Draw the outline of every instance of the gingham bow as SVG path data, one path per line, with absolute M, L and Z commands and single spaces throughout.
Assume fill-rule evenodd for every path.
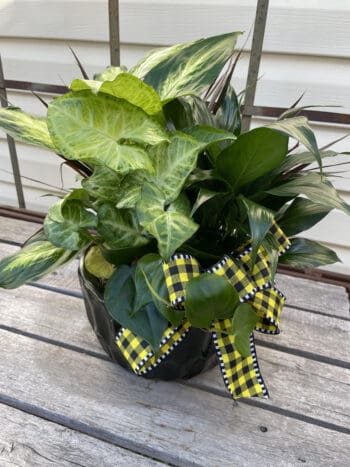
M 203 269 L 195 258 L 190 255 L 180 254 L 174 255 L 169 262 L 163 264 L 163 269 L 169 294 L 170 301 L 175 308 L 184 308 L 184 293 L 187 283 L 194 277 L 204 272 L 225 276 L 235 288 L 239 296 L 241 302 L 247 302 L 252 305 L 258 316 L 258 320 L 255 330 L 271 334 L 279 334 L 279 320 L 285 298 L 281 292 L 271 284 L 270 279 L 271 272 L 267 254 L 263 248 L 259 249 L 253 269 L 250 269 L 251 248 L 249 244 L 240 254 L 225 255 L 218 263 L 208 269 Z M 231 319 L 213 321 L 212 335 L 225 384 L 234 399 L 257 396 L 268 398 L 268 392 L 260 372 L 256 354 L 253 333 L 250 338 L 250 356 L 244 358 L 235 348 L 235 339 L 232 333 L 232 324 Z M 182 340 L 186 336 L 191 324 L 185 319 L 179 327 L 169 326 L 164 333 L 159 350 L 156 356 L 148 343 L 127 329 L 122 328 L 117 337 L 116 343 L 134 372 L 139 375 L 145 374 L 157 366 Z M 289 241 L 277 224 L 273 224 L 270 231 L 278 242 L 280 255 L 289 247 Z

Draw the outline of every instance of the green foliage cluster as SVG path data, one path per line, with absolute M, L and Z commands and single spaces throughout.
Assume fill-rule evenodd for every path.
M 18 140 L 48 148 L 60 155 L 82 174 L 81 188 L 74 190 L 50 208 L 44 223 L 44 229 L 21 250 L 0 262 L 0 287 L 13 288 L 36 279 L 80 254 L 85 253 L 85 267 L 104 284 L 106 305 L 113 318 L 145 339 L 156 349 L 168 322 L 177 326 L 185 316 L 195 327 L 210 328 L 213 319 L 231 318 L 241 354 L 248 353 L 247 342 L 257 316 L 248 304 L 239 304 L 237 293 L 227 280 L 214 274 L 203 274 L 190 281 L 185 291 L 185 311 L 176 310 L 170 305 L 162 269 L 162 261 L 167 261 L 176 252 L 193 254 L 206 268 L 250 239 L 252 243 L 252 262 L 261 245 L 268 252 L 273 272 L 277 265 L 277 249 L 269 230 L 275 219 L 291 239 L 292 247 L 279 261 L 299 267 L 313 267 L 337 261 L 336 253 L 315 242 L 294 236 L 313 226 L 335 208 L 350 214 L 350 207 L 342 200 L 322 169 L 322 159 L 337 156 L 335 152 L 320 150 L 306 118 L 299 115 L 301 109 L 292 108 L 271 124 L 241 134 L 240 101 L 231 85 L 208 105 L 205 92 L 221 79 L 217 78 L 231 55 L 239 33 L 231 33 L 153 51 L 130 70 L 111 67 L 91 80 L 75 79 L 68 93 L 53 100 L 48 106 L 47 119 L 35 118 L 14 107 L 0 110 L 0 128 Z M 288 152 L 289 137 L 306 147 L 307 153 Z

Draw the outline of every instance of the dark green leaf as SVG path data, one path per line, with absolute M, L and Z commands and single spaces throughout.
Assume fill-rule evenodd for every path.
M 313 202 L 304 198 L 296 198 L 291 204 L 281 217 L 277 218 L 279 225 L 287 236 L 293 236 L 310 228 L 316 224 L 328 214 L 331 208 Z
M 291 241 L 291 248 L 283 255 L 282 255 L 279 261 L 282 264 L 286 264 L 298 268 L 312 268 L 334 263 L 340 261 L 340 260 L 334 251 L 314 241 L 302 238 L 293 238 Z
M 237 136 L 241 133 L 241 126 L 240 105 L 235 92 L 231 86 L 228 90 L 224 99 L 216 114 L 217 120 L 222 128 L 232 132 Z
M 139 310 L 135 310 L 136 288 L 134 280 L 134 269 L 124 265 L 117 268 L 107 283 L 104 296 L 106 307 L 111 316 L 119 323 L 147 341 L 156 351 L 168 324 L 166 320 L 157 310 L 153 303 L 149 303 Z
M 268 128 L 257 128 L 246 133 L 238 137 L 236 141 L 219 155 L 216 160 L 216 168 L 219 175 L 226 180 L 236 192 L 244 185 L 255 180 L 273 169 L 277 166 L 282 163 L 287 153 L 288 138 L 275 131 Z
M 205 328 L 209 328 L 213 320 L 222 319 L 231 317 L 235 308 L 239 302 L 238 294 L 229 281 L 225 277 L 214 274 L 204 273 L 190 280 L 187 285 L 185 291 L 185 316 L 194 327 Z
M 251 355 L 250 346 L 250 337 L 253 331 L 258 320 L 257 314 L 254 309 L 250 304 L 246 303 L 240 303 L 236 309 L 233 316 L 232 324 L 235 341 L 235 346 L 237 351 L 244 357 L 248 357 Z
M 110 249 L 106 244 L 100 245 L 101 251 L 106 260 L 112 264 L 118 266 L 124 264 L 129 264 L 133 262 L 144 255 L 148 253 L 155 252 L 157 248 L 156 247 L 156 241 L 151 241 L 144 245 L 139 246 L 135 247 L 128 247 L 116 249 Z

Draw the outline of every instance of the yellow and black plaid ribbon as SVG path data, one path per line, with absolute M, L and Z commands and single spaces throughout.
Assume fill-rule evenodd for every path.
M 272 334 L 278 334 L 280 316 L 285 299 L 282 293 L 276 289 L 270 281 L 271 272 L 267 254 L 263 247 L 259 249 L 254 266 L 250 268 L 251 248 L 248 243 L 242 251 L 236 254 L 226 255 L 217 263 L 209 269 L 203 269 L 197 260 L 190 255 L 182 254 L 177 254 L 172 257 L 169 262 L 162 264 L 170 301 L 175 308 L 183 309 L 185 300 L 184 293 L 187 283 L 194 277 L 206 272 L 225 276 L 235 288 L 242 302 L 250 303 L 255 310 L 259 319 L 256 326 L 257 331 Z M 230 319 L 213 321 L 212 335 L 224 381 L 229 391 L 234 399 L 257 396 L 262 397 L 268 397 L 268 392 L 260 372 L 256 354 L 253 333 L 250 338 L 250 357 L 242 357 L 235 347 L 235 339 L 232 333 L 232 323 Z M 186 320 L 178 327 L 169 326 L 164 333 L 159 350 L 155 355 L 150 345 L 129 330 L 122 328 L 118 334 L 116 342 L 133 371 L 139 375 L 144 374 L 156 367 L 185 337 L 190 327 L 190 323 Z M 275 222 L 270 230 L 279 244 L 279 254 L 283 253 L 289 246 L 289 240 Z

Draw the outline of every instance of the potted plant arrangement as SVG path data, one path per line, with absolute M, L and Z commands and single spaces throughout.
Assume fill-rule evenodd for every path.
M 279 319 L 285 297 L 275 286 L 274 279 L 278 262 L 299 267 L 314 267 L 338 261 L 336 254 L 324 246 L 296 235 L 316 224 L 335 207 L 350 215 L 350 208 L 339 196 L 322 165 L 323 157 L 336 158 L 337 152 L 320 150 L 306 118 L 300 115 L 302 108 L 292 107 L 270 124 L 241 134 L 240 101 L 230 83 L 233 67 L 232 54 L 239 33 L 235 32 L 153 51 L 131 69 L 111 67 L 92 79 L 75 79 L 66 94 L 50 101 L 46 119 L 34 117 L 12 107 L 0 110 L 0 128 L 16 139 L 48 148 L 60 155 L 81 175 L 81 188 L 72 190 L 49 209 L 42 229 L 25 243 L 20 251 L 0 261 L 0 287 L 14 288 L 39 278 L 80 255 L 79 275 L 89 319 L 104 348 L 113 359 L 138 375 L 168 379 L 191 377 L 214 363 L 218 357 L 225 383 L 233 398 L 268 395 L 260 373 L 254 346 L 253 330 L 274 334 L 279 333 Z M 306 148 L 304 152 L 289 150 L 290 137 Z

